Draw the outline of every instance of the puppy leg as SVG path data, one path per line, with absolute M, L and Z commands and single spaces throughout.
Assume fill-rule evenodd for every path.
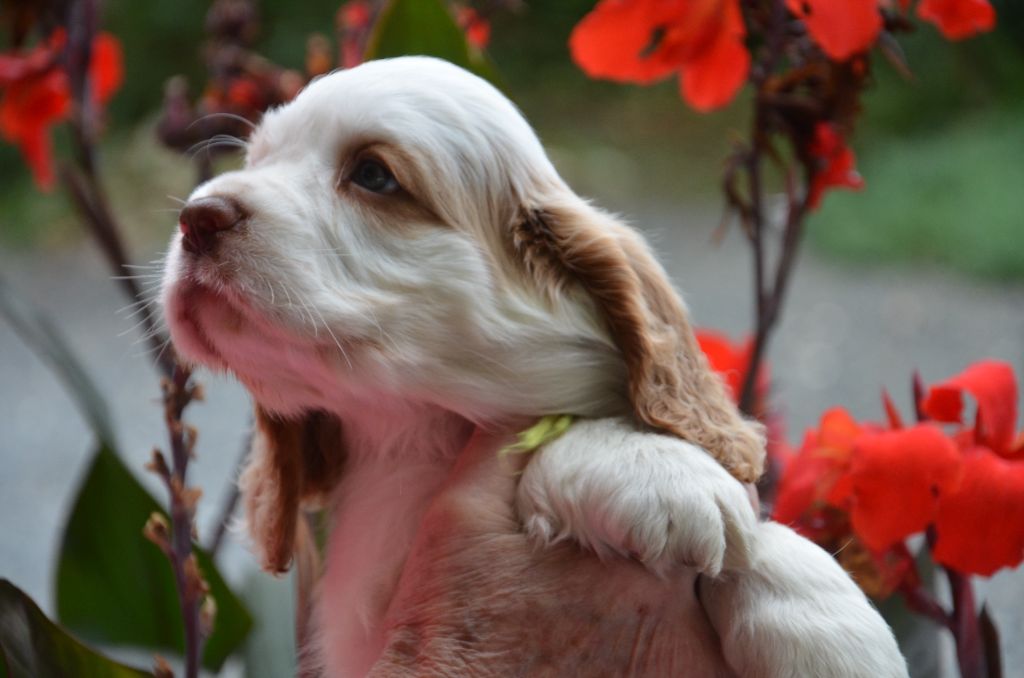
M 739 568 L 747 562 L 748 541 L 757 524 L 745 490 L 721 465 L 700 448 L 673 437 L 636 431 L 629 423 L 616 419 L 577 421 L 565 434 L 533 453 L 517 489 L 517 507 L 527 533 L 542 545 L 570 538 L 602 555 L 613 553 L 637 558 L 653 570 L 662 573 L 674 566 L 685 565 L 714 576 L 726 565 Z
M 721 640 L 724 655 L 732 670 L 747 678 L 906 678 L 907 668 L 889 627 L 846 573 L 827 552 L 778 523 L 762 523 L 751 543 L 750 566 L 739 571 L 726 571 L 718 579 L 701 579 L 700 592 L 702 601 Z

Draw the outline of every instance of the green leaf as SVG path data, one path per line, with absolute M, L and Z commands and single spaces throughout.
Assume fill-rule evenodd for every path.
M 165 513 L 115 454 L 106 446 L 97 451 L 78 494 L 63 536 L 57 571 L 56 592 L 58 617 L 63 624 L 91 641 L 183 652 L 184 645 L 182 621 L 170 564 L 165 555 L 142 535 L 143 525 L 153 512 Z M 227 586 L 208 554 L 196 548 L 197 559 L 217 605 L 215 628 L 205 647 L 203 665 L 210 670 L 218 670 L 226 658 L 237 649 L 249 631 L 252 621 L 248 612 Z
M 366 60 L 380 59 L 405 55 L 423 55 L 441 58 L 465 68 L 497 85 L 499 80 L 493 66 L 483 53 L 469 45 L 464 35 L 442 0 L 391 0 L 378 17 L 364 56 Z
M 62 678 L 70 676 L 86 678 L 140 678 L 152 674 L 114 662 L 84 645 L 46 617 L 35 603 L 22 591 L 5 579 L 0 579 L 0 676 L 15 678 Z
M 70 349 L 68 343 L 51 321 L 34 308 L 0 277 L 0 315 L 7 321 L 28 347 L 49 363 L 59 377 L 65 384 L 76 401 L 81 411 L 102 444 L 114 447 L 116 443 L 109 411 L 105 400 L 88 373 Z

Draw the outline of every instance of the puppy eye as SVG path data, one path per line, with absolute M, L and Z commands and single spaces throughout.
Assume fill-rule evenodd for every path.
M 372 192 L 382 194 L 392 193 L 400 188 L 396 179 L 384 165 L 374 160 L 366 159 L 359 162 L 351 177 L 351 181 L 357 185 Z

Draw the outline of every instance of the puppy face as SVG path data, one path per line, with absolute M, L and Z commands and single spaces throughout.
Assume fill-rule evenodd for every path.
M 629 410 L 624 366 L 620 352 L 589 295 L 571 284 L 556 294 L 529 276 L 512 240 L 526 205 L 541 205 L 547 197 L 574 198 L 553 169 L 531 129 L 507 99 L 485 82 L 445 62 L 420 57 L 378 61 L 317 79 L 290 104 L 268 113 L 250 140 L 245 168 L 218 177 L 195 190 L 189 205 L 220 200 L 232 214 L 228 223 L 209 224 L 210 215 L 199 214 L 172 241 L 165 272 L 163 303 L 174 343 L 185 358 L 236 374 L 266 409 L 288 417 L 313 409 L 338 412 L 367 404 L 423 402 L 441 405 L 477 421 L 500 415 L 560 412 L 599 415 Z

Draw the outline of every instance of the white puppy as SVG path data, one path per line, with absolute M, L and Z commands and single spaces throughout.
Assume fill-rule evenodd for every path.
M 782 526 L 758 524 L 741 484 L 761 474 L 762 431 L 740 417 L 696 346 L 683 304 L 637 233 L 583 201 L 563 183 L 531 129 L 510 102 L 488 83 L 443 61 L 416 57 L 373 62 L 316 80 L 291 103 L 267 114 L 249 142 L 246 166 L 198 187 L 185 208 L 166 263 L 163 302 L 175 345 L 187 359 L 235 374 L 256 398 L 258 434 L 243 482 L 250 533 L 268 571 L 284 572 L 294 557 L 302 509 L 328 505 L 333 521 L 315 615 L 317 659 L 331 676 L 365 675 L 383 648 L 382 620 L 424 510 L 476 429 L 513 434 L 544 414 L 570 414 L 579 418 L 569 431 L 534 454 L 520 481 L 518 507 L 525 528 L 540 544 L 571 538 L 601 554 L 624 553 L 663 573 L 674 565 L 695 567 L 712 578 L 701 591 L 730 665 L 743 676 L 904 676 L 907 672 L 888 628 L 833 559 Z

